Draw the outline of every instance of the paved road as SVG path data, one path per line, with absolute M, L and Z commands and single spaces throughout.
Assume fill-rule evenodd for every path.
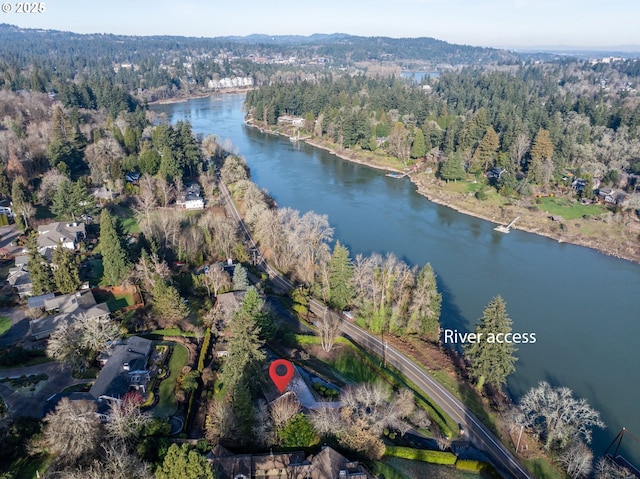
M 4 383 L 0 383 L 0 393 L 8 407 L 10 415 L 14 417 L 22 416 L 41 417 L 46 400 L 51 396 L 74 384 L 84 383 L 88 380 L 74 379 L 71 374 L 71 371 L 69 367 L 56 362 L 47 363 L 28 367 L 22 367 L 0 370 L 0 379 L 10 377 L 19 377 L 23 375 L 28 375 L 44 373 L 48 375 L 48 379 L 44 386 L 32 396 L 15 391 Z
M 504 476 L 519 479 L 535 479 L 530 473 L 520 465 L 508 449 L 498 440 L 494 434 L 477 419 L 473 413 L 452 394 L 412 361 L 396 350 L 364 330 L 347 321 L 342 321 L 343 332 L 355 342 L 377 355 L 384 355 L 387 362 L 396 368 L 419 387 L 421 391 L 435 402 L 451 417 L 462 426 L 469 441 L 478 449 L 484 452 L 489 458 L 491 462 Z M 256 245 L 231 199 L 230 194 L 225 184 L 220 180 L 220 188 L 225 200 L 225 205 L 239 225 L 250 247 L 257 251 Z M 258 255 L 260 264 L 270 276 L 275 287 L 286 292 L 292 289 L 294 285 L 266 262 L 262 256 Z M 318 301 L 311 300 L 309 305 L 321 310 L 327 308 Z
M 355 342 L 376 354 L 385 356 L 387 362 L 402 373 L 415 384 L 429 397 L 435 402 L 451 417 L 462 426 L 469 441 L 477 448 L 486 454 L 497 469 L 511 477 L 521 479 L 533 479 L 532 475 L 520 465 L 510 452 L 495 436 L 488 428 L 484 426 L 466 406 L 423 370 L 401 353 L 372 335 L 347 321 L 342 321 L 343 332 Z

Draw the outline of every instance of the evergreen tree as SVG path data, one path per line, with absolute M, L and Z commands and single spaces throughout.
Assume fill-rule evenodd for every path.
M 255 378 L 259 377 L 261 365 L 266 356 L 262 349 L 264 342 L 260 337 L 261 331 L 255 319 L 241 309 L 234 315 L 229 329 L 230 333 L 228 341 L 228 351 L 229 353 L 224 370 L 223 377 L 223 381 L 229 390 L 233 390 L 243 377 L 251 378 Z
M 168 320 L 174 324 L 188 316 L 189 311 L 178 291 L 175 287 L 166 283 L 163 279 L 156 275 L 153 291 L 153 310 L 154 314 L 161 318 Z
M 533 160 L 542 161 L 553 157 L 554 149 L 550 134 L 548 130 L 541 128 L 537 133 L 532 145 L 530 152 L 531 157 Z
M 448 182 L 448 181 L 453 180 L 458 180 L 464 178 L 466 174 L 462 160 L 457 154 L 451 154 L 443 163 L 440 170 L 440 177 Z
M 44 257 L 38 251 L 37 238 L 38 234 L 34 232 L 28 237 L 26 246 L 28 251 L 28 257 L 27 268 L 32 284 L 32 290 L 34 295 L 38 295 L 48 293 L 53 291 L 55 287 L 52 274 L 51 269 Z
M 475 331 L 479 341 L 464 344 L 465 355 L 470 364 L 470 373 L 477 381 L 477 385 L 480 391 L 485 383 L 498 388 L 505 383 L 508 376 L 515 371 L 515 363 L 517 359 L 514 354 L 516 349 L 512 343 L 505 341 L 505 335 L 511 332 L 512 321 L 507 315 L 505 301 L 498 295 L 488 305 L 484 310 L 483 315 L 480 319 Z
M 127 255 L 121 243 L 116 227 L 116 220 L 107 209 L 103 209 L 100 218 L 100 233 L 99 246 L 103 259 L 104 272 L 103 277 L 104 284 L 109 285 L 118 285 L 122 283 L 128 275 L 131 269 L 127 259 Z
M 83 182 L 79 181 L 75 183 L 69 180 L 66 180 L 61 182 L 53 196 L 51 210 L 59 219 L 71 219 L 76 222 L 84 213 L 90 215 L 95 213 L 96 209 L 95 197 L 89 193 Z
M 156 470 L 155 477 L 158 479 L 214 479 L 214 474 L 206 458 L 193 449 L 187 444 L 178 445 L 174 443 L 168 449 L 161 466 Z
M 254 286 L 250 286 L 246 292 L 239 314 L 244 314 L 250 318 L 256 323 L 260 330 L 260 339 L 270 339 L 275 333 L 275 329 L 273 319 L 265 305 L 264 301 L 260 296 L 257 289 Z
M 426 154 L 426 147 L 424 135 L 421 129 L 416 129 L 416 134 L 412 145 L 411 154 L 411 158 L 423 158 Z
M 240 291 L 249 289 L 249 283 L 246 270 L 239 262 L 234 266 L 233 277 L 232 279 L 234 290 L 238 290 Z
M 500 144 L 498 135 L 495 131 L 492 126 L 489 126 L 485 134 L 479 144 L 474 155 L 474 160 L 470 168 L 470 172 L 474 173 L 487 170 L 490 162 L 494 159 L 497 150 Z
M 167 180 L 167 181 L 172 182 L 179 176 L 181 176 L 180 166 L 173 152 L 169 147 L 165 147 L 162 151 L 158 174 Z
M 72 119 L 64 113 L 59 106 L 54 110 L 53 119 L 53 124 L 51 140 L 47 149 L 47 153 L 51 166 L 56 167 L 60 164 L 65 165 L 65 169 L 75 171 L 80 168 L 83 154 L 84 143 L 84 139 L 78 130 L 77 125 L 73 123 Z
M 329 302 L 331 306 L 341 311 L 349 305 L 353 298 L 354 294 L 352 282 L 353 276 L 353 267 L 349 255 L 349 250 L 337 241 L 330 261 L 329 292 Z
M 61 293 L 65 294 L 74 292 L 78 290 L 81 284 L 79 276 L 78 263 L 76 256 L 70 249 L 66 248 L 59 244 L 53 254 L 53 263 L 55 267 L 53 271 L 53 277 L 57 290 Z

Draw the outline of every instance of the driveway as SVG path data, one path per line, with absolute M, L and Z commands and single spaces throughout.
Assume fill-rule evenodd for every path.
M 53 395 L 72 385 L 88 382 L 83 379 L 74 379 L 71 374 L 71 369 L 67 366 L 57 362 L 50 362 L 43 364 L 34 366 L 5 369 L 0 370 L 0 379 L 10 377 L 19 377 L 23 375 L 39 374 L 43 373 L 48 375 L 48 379 L 42 388 L 33 395 L 20 393 L 14 390 L 5 383 L 0 383 L 0 393 L 8 407 L 9 415 L 13 417 L 26 416 L 37 417 L 41 417 L 46 400 Z
M 21 233 L 17 228 L 16 224 L 0 227 L 0 249 L 6 248 L 8 255 L 21 255 L 24 248 L 23 246 L 17 246 L 16 241 Z M 10 246 L 13 242 L 14 246 Z

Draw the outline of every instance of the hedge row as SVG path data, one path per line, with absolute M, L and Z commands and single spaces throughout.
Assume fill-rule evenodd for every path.
M 483 462 L 472 460 L 458 460 L 455 465 L 457 469 L 468 472 L 485 475 L 487 477 L 491 477 L 500 478 L 500 475 L 491 464 Z
M 210 343 L 211 339 L 211 331 L 208 327 L 205 332 L 202 346 L 200 351 L 197 368 L 199 372 L 202 372 L 205 366 L 205 360 L 208 353 Z
M 444 465 L 452 465 L 456 463 L 457 458 L 453 453 L 440 451 L 419 449 L 397 446 L 387 446 L 385 454 L 388 456 L 437 464 Z

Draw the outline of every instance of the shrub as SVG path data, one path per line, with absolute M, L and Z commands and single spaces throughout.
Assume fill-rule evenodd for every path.
M 458 460 L 455 465 L 457 469 L 467 472 L 482 474 L 488 477 L 495 477 L 497 478 L 501 477 L 492 465 L 487 463 L 482 462 L 473 460 Z
M 396 457 L 405 459 L 414 460 L 436 464 L 447 465 L 452 465 L 456 463 L 456 456 L 450 452 L 436 451 L 432 450 L 416 449 L 406 447 L 394 446 L 387 446 L 385 455 L 392 457 Z

